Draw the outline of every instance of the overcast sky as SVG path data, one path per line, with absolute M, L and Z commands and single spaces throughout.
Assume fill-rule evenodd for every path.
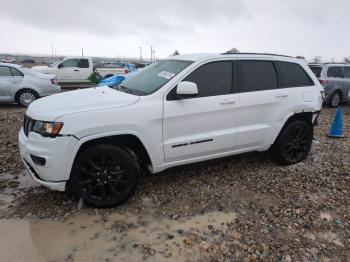
M 0 52 L 51 54 L 51 42 L 59 55 L 79 55 L 83 45 L 85 55 L 118 57 L 126 56 L 139 57 L 139 47 L 143 46 L 143 56 L 150 57 L 150 45 L 155 47 L 157 57 L 166 57 L 176 49 L 181 53 L 222 52 L 236 46 L 241 52 L 267 52 L 291 55 L 303 55 L 309 58 L 318 55 L 328 59 L 332 58 L 341 59 L 345 56 L 350 56 L 350 1 L 346 0 L 204 0 L 187 0 L 133 0 L 129 1 L 109 0 L 92 1 L 88 0 L 62 0 L 58 1 L 42 0 L 1 0 L 0 9 L 0 25 L 1 31 Z

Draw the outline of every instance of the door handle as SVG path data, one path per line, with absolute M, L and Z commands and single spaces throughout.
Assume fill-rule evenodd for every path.
M 282 93 L 280 93 L 274 96 L 277 98 L 289 97 L 288 96 L 288 94 Z
M 75 69 L 74 71 L 80 71 L 76 69 Z
M 222 105 L 227 105 L 236 103 L 236 101 L 234 100 L 223 100 L 223 101 L 219 103 Z

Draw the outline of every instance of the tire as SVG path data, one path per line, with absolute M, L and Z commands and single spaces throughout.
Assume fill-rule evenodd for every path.
M 123 148 L 111 145 L 103 144 L 90 147 L 79 154 L 74 164 L 71 178 L 68 184 L 69 190 L 79 197 L 83 198 L 86 203 L 99 208 L 113 207 L 122 204 L 132 196 L 136 189 L 139 180 L 140 168 L 138 163 L 132 154 Z
M 340 105 L 342 100 L 342 96 L 341 92 L 337 91 L 335 91 L 331 96 L 328 101 L 328 105 L 331 107 L 335 108 Z
M 20 105 L 24 107 L 28 107 L 31 103 L 39 98 L 39 97 L 36 92 L 33 91 L 29 89 L 19 91 L 16 95 L 16 102 L 20 104 Z
M 305 121 L 301 120 L 295 120 L 288 123 L 283 129 L 276 140 L 271 149 L 272 153 L 274 157 L 280 164 L 285 165 L 290 165 L 298 163 L 304 160 L 308 154 L 310 150 L 312 144 L 313 134 L 313 130 L 311 125 Z

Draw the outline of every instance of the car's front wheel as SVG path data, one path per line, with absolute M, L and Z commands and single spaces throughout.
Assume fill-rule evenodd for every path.
M 304 160 L 309 152 L 312 144 L 313 134 L 312 126 L 305 121 L 301 120 L 294 120 L 285 126 L 276 140 L 271 149 L 273 155 L 277 161 L 284 165 L 288 165 L 295 164 Z
M 125 148 L 104 144 L 100 144 L 91 147 L 85 150 L 80 154 L 75 162 L 73 169 L 72 176 L 69 182 L 71 189 L 88 204 L 98 207 L 110 207 L 118 205 L 129 199 L 137 187 L 139 175 L 139 166 L 134 156 Z

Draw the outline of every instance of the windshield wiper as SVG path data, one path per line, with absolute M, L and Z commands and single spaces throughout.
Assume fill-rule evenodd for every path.
M 132 93 L 131 89 L 128 88 L 124 86 L 120 85 L 118 85 L 116 89 L 120 91 L 122 91 L 126 93 L 132 94 Z

